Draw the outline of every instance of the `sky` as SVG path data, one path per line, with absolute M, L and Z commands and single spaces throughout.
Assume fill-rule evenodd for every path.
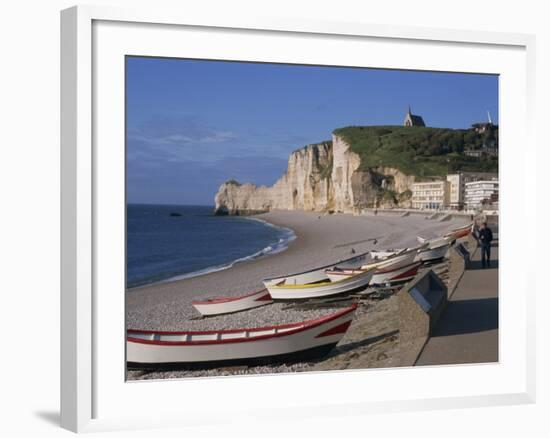
M 135 57 L 126 57 L 126 137 L 127 159 L 127 203 L 190 205 L 212 205 L 219 185 L 228 179 L 270 186 L 285 172 L 289 153 L 306 145 L 331 139 L 331 132 L 336 128 L 353 125 L 402 125 L 408 106 L 431 127 L 466 128 L 473 123 L 487 120 L 488 110 L 494 123 L 498 123 L 498 77 L 491 75 L 406 71 L 356 68 Z

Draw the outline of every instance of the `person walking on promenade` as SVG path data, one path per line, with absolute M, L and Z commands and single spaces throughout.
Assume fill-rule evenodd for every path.
M 478 233 L 478 240 L 480 245 L 481 251 L 481 256 L 482 268 L 490 267 L 490 262 L 491 242 L 493 239 L 493 235 L 491 229 L 488 227 L 486 222 L 483 222 Z

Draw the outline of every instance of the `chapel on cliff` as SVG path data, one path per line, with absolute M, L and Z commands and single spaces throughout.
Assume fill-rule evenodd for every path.
M 408 127 L 417 126 L 426 126 L 423 119 L 420 115 L 413 115 L 411 109 L 410 104 L 404 120 L 404 126 Z

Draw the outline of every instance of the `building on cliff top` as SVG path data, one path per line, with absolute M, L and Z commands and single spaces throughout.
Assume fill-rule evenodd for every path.
M 472 124 L 472 128 L 478 133 L 483 133 L 490 130 L 494 127 L 489 111 L 487 111 L 487 118 L 488 118 L 487 122 L 483 122 L 477 123 Z
M 412 114 L 410 104 L 404 120 L 404 126 L 408 127 L 417 126 L 422 126 L 422 127 L 426 126 L 424 121 L 422 117 L 421 116 Z

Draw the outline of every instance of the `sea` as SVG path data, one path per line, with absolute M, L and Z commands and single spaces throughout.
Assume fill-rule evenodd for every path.
M 237 264 L 283 251 L 295 237 L 293 231 L 287 228 L 278 227 L 256 218 L 233 216 L 214 216 L 214 206 L 168 205 L 154 205 L 128 204 L 127 209 L 127 227 L 126 248 L 127 260 L 126 287 L 131 288 L 154 283 L 179 280 L 229 268 Z

